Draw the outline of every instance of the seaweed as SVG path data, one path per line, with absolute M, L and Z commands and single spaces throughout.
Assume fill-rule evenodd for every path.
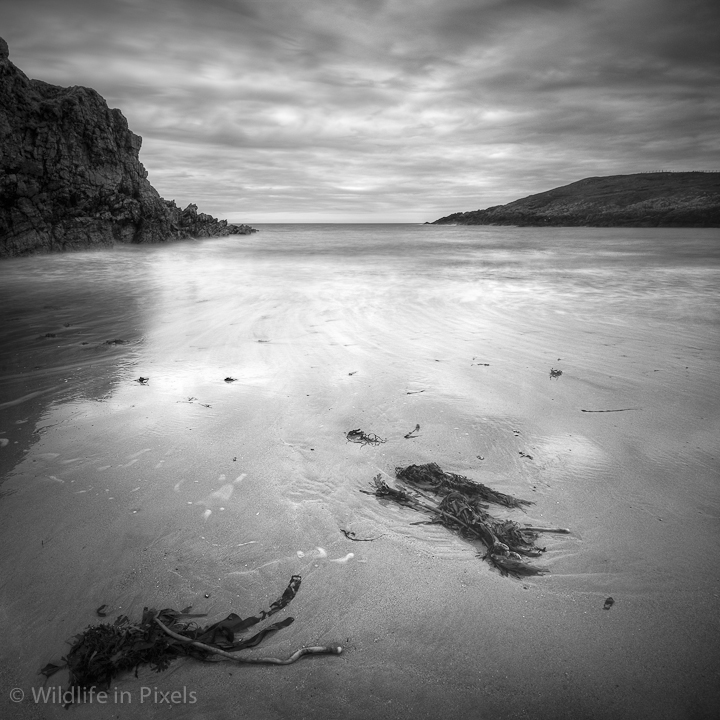
M 355 429 L 347 432 L 346 435 L 346 439 L 350 442 L 357 443 L 363 445 L 378 445 L 387 441 L 376 435 L 366 433 L 360 429 Z
M 632 410 L 639 410 L 642 408 L 624 408 L 622 409 L 613 409 L 593 410 L 581 409 L 580 412 L 591 413 L 599 413 L 620 412 Z
M 95 687 L 101 690 L 108 689 L 114 678 L 124 672 L 134 671 L 136 677 L 140 666 L 146 665 L 156 672 L 164 671 L 178 657 L 188 656 L 205 661 L 218 660 L 217 656 L 243 663 L 290 664 L 306 654 L 339 654 L 343 649 L 338 646 L 304 647 L 285 660 L 274 658 L 246 658 L 230 654 L 244 649 L 258 646 L 267 636 L 293 623 L 295 618 L 289 617 L 269 625 L 249 637 L 236 639 L 236 635 L 245 631 L 286 607 L 295 596 L 300 586 L 301 576 L 293 575 L 282 596 L 273 602 L 268 610 L 262 611 L 257 615 L 243 618 L 233 612 L 222 620 L 204 627 L 198 625 L 194 619 L 207 616 L 203 614 L 189 614 L 189 607 L 181 611 L 170 609 L 157 610 L 145 608 L 139 623 L 132 623 L 126 615 L 120 615 L 113 624 L 103 623 L 88 627 L 70 641 L 71 649 L 60 663 L 48 663 L 38 672 L 48 678 L 66 667 L 69 672 L 69 691 L 78 691 Z M 97 612 L 101 615 L 106 606 L 102 605 Z
M 406 434 L 404 436 L 405 439 L 408 439 L 417 437 L 420 430 L 420 425 L 416 424 L 415 428 Z
M 517 498 L 494 490 L 480 483 L 475 482 L 464 476 L 444 471 L 435 462 L 422 465 L 410 465 L 405 468 L 395 468 L 396 477 L 410 484 L 422 489 L 429 489 L 438 494 L 446 494 L 453 491 L 458 491 L 472 498 L 476 497 L 486 501 L 514 508 L 534 504 L 533 502 Z
M 379 536 L 374 538 L 362 538 L 358 537 L 354 531 L 350 531 L 340 528 L 341 532 L 344 534 L 347 539 L 352 541 L 359 542 L 371 542 L 383 536 Z
M 424 465 L 411 465 L 405 468 L 396 467 L 396 477 L 411 487 L 393 487 L 387 484 L 379 473 L 374 479 L 371 494 L 431 515 L 433 523 L 438 523 L 467 539 L 481 542 L 487 548 L 483 558 L 505 575 L 517 576 L 545 574 L 549 570 L 529 564 L 522 557 L 539 557 L 546 549 L 535 546 L 540 532 L 569 533 L 566 529 L 523 526 L 512 520 L 495 518 L 489 512 L 489 502 L 516 509 L 533 503 L 494 490 L 463 476 L 444 472 L 435 462 Z M 431 491 L 438 499 L 430 497 L 425 492 Z

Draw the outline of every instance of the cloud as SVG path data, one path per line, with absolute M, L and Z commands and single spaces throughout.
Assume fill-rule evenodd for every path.
M 250 219 L 315 217 L 430 220 L 442 214 L 505 202 L 588 176 L 658 169 L 717 169 L 720 164 L 716 125 L 720 102 L 717 84 L 719 5 L 705 0 L 499 0 L 293 0 L 64 0 L 25 0 L 4 11 L 4 29 L 13 61 L 29 75 L 62 85 L 83 84 L 94 88 L 127 116 L 131 128 L 145 138 L 141 157 L 160 193 L 226 217 L 239 213 Z

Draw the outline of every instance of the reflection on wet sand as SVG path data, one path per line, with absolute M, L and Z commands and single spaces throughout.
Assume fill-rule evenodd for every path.
M 701 244 L 668 261 L 671 244 L 658 249 L 648 230 L 625 239 L 603 232 L 419 227 L 307 228 L 284 226 L 251 237 L 13 261 L 6 265 L 8 312 L 2 323 L 3 493 L 0 499 L 5 654 L 1 670 L 10 687 L 36 683 L 35 673 L 107 603 L 110 613 L 139 614 L 146 605 L 193 608 L 219 617 L 249 611 L 294 573 L 303 574 L 303 587 L 293 603 L 294 624 L 277 637 L 278 653 L 305 644 L 343 642 L 344 657 L 308 659 L 283 675 L 252 670 L 228 684 L 224 669 L 187 664 L 150 680 L 164 689 L 193 685 L 208 717 L 222 717 L 240 689 L 260 717 L 380 717 L 392 702 L 397 717 L 483 712 L 494 717 L 652 717 L 689 712 L 688 687 L 702 712 L 718 699 L 706 674 L 719 663 L 715 647 L 718 538 L 717 455 L 718 314 L 706 292 L 718 276 L 718 257 Z M 518 581 L 501 577 L 476 557 L 478 548 L 438 525 L 417 525 L 414 512 L 360 493 L 378 473 L 391 482 L 395 467 L 431 462 L 510 494 L 535 501 L 521 511 L 523 524 L 569 527 L 572 535 L 543 538 L 548 576 Z M 348 432 L 356 427 L 378 435 L 385 443 L 349 443 Z M 74 708 L 86 717 L 110 717 L 118 708 Z M 285 692 L 268 702 L 276 683 L 289 683 Z M 175 717 L 194 717 L 192 708 L 175 707 Z M 353 543 L 346 529 L 373 542 Z M 665 658 L 650 669 L 646 657 Z

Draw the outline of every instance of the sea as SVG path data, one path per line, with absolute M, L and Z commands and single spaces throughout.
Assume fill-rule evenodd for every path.
M 720 704 L 720 229 L 533 228 L 396 224 L 264 224 L 254 234 L 13 258 L 0 262 L 0 633 L 0 685 L 22 689 L 25 700 L 9 707 L 13 717 L 53 717 L 65 712 L 58 701 L 37 699 L 38 669 L 67 651 L 66 640 L 105 614 L 138 617 L 144 607 L 193 607 L 215 621 L 231 612 L 252 614 L 281 594 L 293 574 L 304 583 L 291 606 L 296 622 L 263 643 L 264 652 L 290 653 L 302 644 L 339 643 L 346 649 L 340 657 L 305 658 L 291 667 L 246 670 L 181 663 L 177 670 L 119 678 L 127 717 L 226 717 L 240 695 L 248 702 L 244 717 L 712 718 Z M 524 511 L 502 509 L 503 518 L 570 531 L 543 534 L 542 576 L 504 577 L 483 559 L 483 549 L 411 509 L 394 506 L 371 494 L 375 476 L 396 485 L 395 468 L 428 462 L 535 503 Z M 87 702 L 71 710 L 84 717 L 115 717 L 116 705 Z M 165 708 L 164 690 L 184 689 L 184 701 Z M 354 443 L 351 430 L 362 430 L 374 443 Z

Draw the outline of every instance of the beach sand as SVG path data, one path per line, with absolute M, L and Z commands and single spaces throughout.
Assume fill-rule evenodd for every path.
M 0 707 L 4 718 L 155 718 L 494 718 L 712 718 L 720 705 L 720 649 L 717 439 L 720 435 L 717 342 L 704 325 L 610 313 L 601 319 L 556 301 L 517 305 L 447 281 L 425 286 L 387 277 L 352 282 L 341 272 L 309 275 L 248 256 L 234 292 L 226 292 L 229 278 L 177 273 L 191 261 L 161 247 L 150 271 L 175 278 L 125 299 L 120 281 L 91 305 L 83 294 L 31 316 L 15 308 L 17 339 L 3 357 L 4 482 L 0 487 L 0 630 Z M 276 618 L 292 615 L 296 621 L 247 654 L 285 657 L 303 645 L 340 644 L 343 655 L 306 658 L 287 668 L 175 661 L 168 671 L 118 677 L 107 703 L 90 702 L 65 711 L 59 702 L 32 702 L 42 684 L 38 669 L 66 652 L 65 641 L 97 621 L 96 608 L 138 619 L 144 607 L 187 607 L 215 621 L 231 613 L 254 615 L 280 595 L 293 573 L 303 577 L 300 593 Z M 424 517 L 364 494 L 376 473 L 391 481 L 396 466 L 430 462 L 536 504 L 500 514 L 528 524 L 571 529 L 569 535 L 543 535 L 545 577 L 504 578 L 478 556 L 479 548 L 435 525 L 412 525 Z M 358 427 L 387 441 L 371 447 L 346 441 L 346 432 Z M 185 690 L 185 700 L 169 704 L 157 693 Z M 24 689 L 26 701 L 12 705 L 7 694 L 12 687 Z M 37 308 L 53 289 L 35 289 Z M 374 541 L 352 543 L 342 529 Z M 62 685 L 67 677 L 59 672 L 45 687 Z M 419 423 L 417 438 L 403 437 Z

